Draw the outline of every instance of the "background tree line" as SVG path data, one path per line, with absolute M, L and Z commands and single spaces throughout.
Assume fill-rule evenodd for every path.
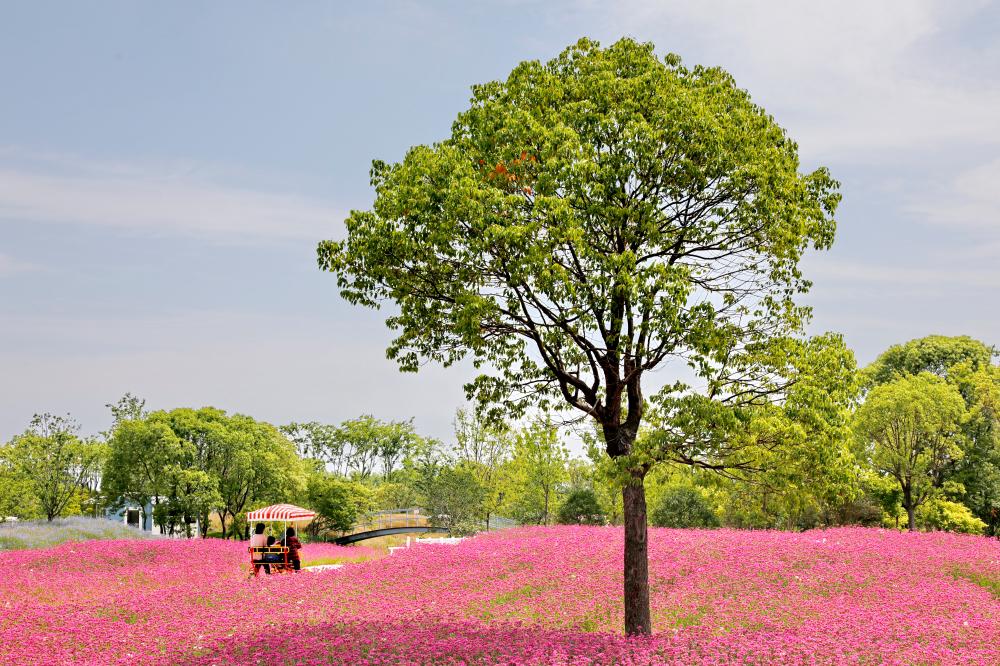
M 0 448 L 0 515 L 22 519 L 100 513 L 125 506 L 153 506 L 151 520 L 162 532 L 190 534 L 195 525 L 226 538 L 243 534 L 245 511 L 282 500 L 307 505 L 321 513 L 313 532 L 345 531 L 371 511 L 419 507 L 436 523 L 463 535 L 507 524 L 620 524 L 623 519 L 621 486 L 628 480 L 619 465 L 605 454 L 601 430 L 576 431 L 574 448 L 585 450 L 585 456 L 570 456 L 571 431 L 544 417 L 512 425 L 458 410 L 449 444 L 417 434 L 411 421 L 382 421 L 368 414 L 339 424 L 293 423 L 279 427 L 213 408 L 147 411 L 144 402 L 128 394 L 110 407 L 114 423 L 106 433 L 85 438 L 71 417 L 37 415 L 25 431 Z M 652 524 L 657 526 L 803 529 L 848 524 L 1000 534 L 1000 374 L 993 347 L 967 337 L 931 336 L 891 347 L 866 368 L 858 370 L 853 355 L 837 336 L 821 336 L 810 341 L 782 403 L 754 406 L 730 415 L 731 421 L 712 434 L 740 453 L 740 460 L 721 471 L 668 462 L 652 467 L 646 482 Z M 637 451 L 659 446 L 671 428 L 699 428 L 696 410 L 690 422 L 653 423 L 637 437 Z

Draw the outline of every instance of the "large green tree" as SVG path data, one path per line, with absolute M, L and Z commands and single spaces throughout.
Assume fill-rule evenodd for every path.
M 698 375 L 706 399 L 728 405 L 760 399 L 781 389 L 774 367 L 780 340 L 800 330 L 807 313 L 792 300 L 809 286 L 797 266 L 807 247 L 825 248 L 833 242 L 837 184 L 824 169 L 801 174 L 796 144 L 721 68 L 684 67 L 677 56 L 656 57 L 653 46 L 624 39 L 605 49 L 585 38 L 549 62 L 520 63 L 506 80 L 474 86 L 470 108 L 458 115 L 449 138 L 432 145 L 412 147 L 400 163 L 374 162 L 371 173 L 376 195 L 373 210 L 351 212 L 345 241 L 323 241 L 317 250 L 320 267 L 336 274 L 343 298 L 371 308 L 392 300 L 399 310 L 386 321 L 398 334 L 387 353 L 409 372 L 428 360 L 451 364 L 469 355 L 485 373 L 467 387 L 470 397 L 514 415 L 531 406 L 564 406 L 596 421 L 608 455 L 623 461 L 630 475 L 622 493 L 625 517 L 624 581 L 625 629 L 630 634 L 650 633 L 646 512 L 643 479 L 653 460 L 633 460 L 633 447 L 644 420 L 648 373 L 659 368 L 664 379 Z M 672 441 L 662 456 L 698 465 L 712 452 Z
M 102 491 L 109 506 L 118 507 L 133 505 L 144 509 L 148 505 L 157 505 L 161 498 L 169 497 L 171 484 L 170 471 L 177 468 L 189 466 L 184 446 L 164 418 L 162 411 L 152 415 L 132 414 L 135 418 L 118 419 L 109 434 L 109 453 L 104 465 L 102 477 Z M 153 519 L 151 515 L 143 517 L 144 528 L 151 527 L 146 523 Z

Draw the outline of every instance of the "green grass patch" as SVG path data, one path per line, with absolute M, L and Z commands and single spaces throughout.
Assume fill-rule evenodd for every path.
M 0 551 L 5 550 L 19 550 L 28 548 L 28 545 L 22 540 L 12 536 L 0 536 Z
M 537 595 L 542 591 L 542 587 L 531 585 L 526 585 L 514 590 L 498 595 L 489 601 L 492 606 L 500 606 L 507 605 L 516 601 L 530 599 Z
M 326 557 L 313 559 L 303 560 L 301 565 L 306 567 L 311 566 L 318 566 L 336 564 L 346 564 L 363 562 L 372 559 L 364 556 L 359 556 L 357 557 Z
M 952 571 L 952 576 L 956 579 L 963 579 L 971 582 L 990 591 L 995 599 L 1000 599 L 1000 579 L 976 572 L 960 567 L 955 567 Z

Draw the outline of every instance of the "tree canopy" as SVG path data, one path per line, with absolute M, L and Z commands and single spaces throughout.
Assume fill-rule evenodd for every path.
M 873 389 L 855 415 L 855 431 L 867 447 L 875 469 L 894 478 L 901 488 L 903 507 L 907 512 L 909 529 L 916 530 L 915 512 L 923 503 L 932 498 L 935 490 L 943 485 L 943 475 L 949 466 L 962 457 L 962 426 L 967 419 L 966 405 L 957 389 L 932 373 L 924 372 L 917 375 L 909 375 Z
M 199 409 L 182 408 L 148 413 L 131 413 L 114 425 L 109 442 L 110 452 L 104 471 L 102 487 L 112 505 L 135 504 L 142 507 L 149 503 L 165 505 L 156 515 L 162 527 L 183 529 L 197 517 L 204 535 L 208 528 L 209 513 L 218 511 L 224 536 L 244 511 L 256 504 L 284 501 L 305 488 L 304 468 L 292 444 L 273 426 L 242 415 L 229 415 L 218 409 L 207 407 Z
M 34 416 L 28 429 L 8 445 L 3 466 L 8 466 L 9 472 L 16 472 L 15 482 L 17 493 L 11 493 L 23 501 L 29 493 L 38 504 L 41 513 L 49 521 L 62 515 L 72 500 L 78 495 L 86 480 L 100 467 L 106 452 L 100 442 L 79 438 L 79 425 L 70 418 L 45 413 Z M 18 482 L 26 478 L 30 483 L 25 486 Z
M 467 387 L 470 397 L 517 415 L 529 407 L 567 407 L 598 422 L 610 457 L 630 456 L 646 410 L 643 376 L 664 365 L 688 365 L 699 378 L 704 399 L 727 407 L 763 400 L 780 392 L 787 353 L 809 312 L 793 300 L 810 286 L 797 267 L 805 250 L 831 246 L 838 185 L 824 168 L 801 174 L 796 144 L 721 68 L 684 67 L 677 56 L 656 57 L 652 45 L 623 39 L 605 49 L 585 38 L 549 62 L 520 63 L 505 80 L 474 86 L 470 108 L 458 115 L 448 139 L 410 149 L 400 163 L 373 162 L 371 177 L 376 194 L 373 209 L 349 214 L 346 240 L 321 242 L 318 249 L 319 266 L 336 274 L 343 298 L 371 308 L 390 300 L 399 308 L 386 322 L 397 334 L 387 353 L 405 370 L 414 371 L 427 360 L 450 364 L 468 356 L 485 372 Z M 623 488 L 626 522 L 626 632 L 649 633 L 645 504 L 641 481 L 648 467 L 632 465 L 632 481 Z M 664 455 L 700 463 L 684 441 L 671 441 Z M 693 389 L 678 382 L 667 385 L 666 394 L 685 395 Z M 705 405 L 673 402 L 681 410 Z
M 877 384 L 886 383 L 901 376 L 929 372 L 945 378 L 951 369 L 967 362 L 973 371 L 990 366 L 996 350 L 982 342 L 968 336 L 953 336 L 931 335 L 892 346 L 880 355 L 865 371 L 870 382 Z

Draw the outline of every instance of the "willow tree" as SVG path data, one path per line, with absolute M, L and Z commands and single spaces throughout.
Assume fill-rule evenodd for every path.
M 701 403 L 682 400 L 694 390 L 670 382 L 673 396 L 657 402 L 675 407 L 733 404 L 771 391 L 787 338 L 799 332 L 808 313 L 792 300 L 809 287 L 796 265 L 806 248 L 827 248 L 833 240 L 837 184 L 824 169 L 800 174 L 796 143 L 721 68 L 684 68 L 676 56 L 656 57 L 653 46 L 624 39 L 607 48 L 583 39 L 548 63 L 521 62 L 506 80 L 474 86 L 470 109 L 459 114 L 447 140 L 411 148 L 400 163 L 373 162 L 371 178 L 376 195 L 372 211 L 351 211 L 345 240 L 319 244 L 319 266 L 336 274 L 342 297 L 367 308 L 391 301 L 398 310 L 386 322 L 397 334 L 387 353 L 407 372 L 430 360 L 449 365 L 468 356 L 483 373 L 466 387 L 470 398 L 517 415 L 528 406 L 565 407 L 597 422 L 608 455 L 622 462 L 630 477 L 623 490 L 625 522 L 624 572 L 625 628 L 629 634 L 650 633 L 644 476 L 652 460 L 633 451 L 647 405 L 644 395 L 650 371 L 661 369 L 656 383 L 698 375 Z M 663 457 L 698 464 L 701 445 L 660 439 Z

